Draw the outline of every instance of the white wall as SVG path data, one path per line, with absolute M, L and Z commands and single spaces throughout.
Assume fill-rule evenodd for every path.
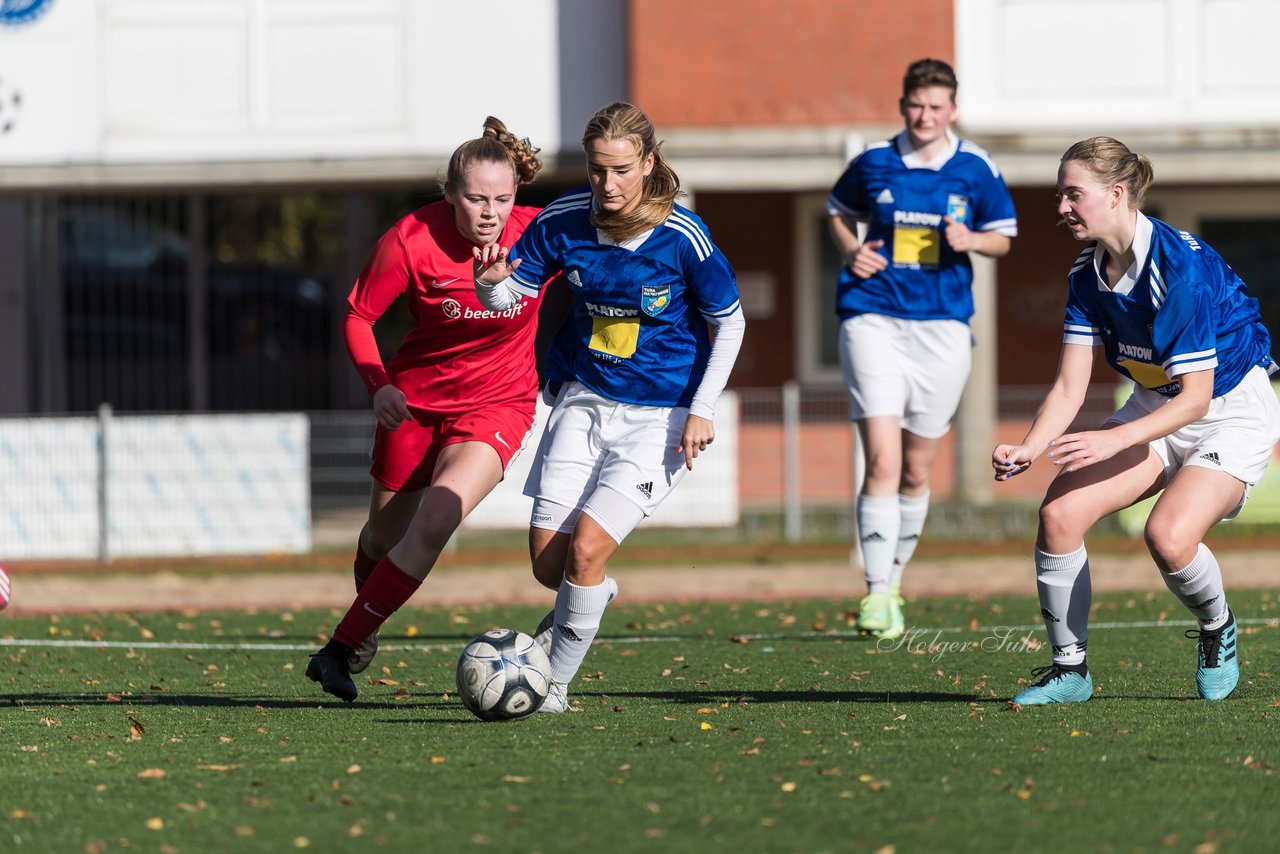
M 450 153 L 460 140 L 477 134 L 486 115 L 494 114 L 550 152 L 560 147 L 557 0 L 489 0 L 484 4 L 441 0 L 80 0 L 60 0 L 36 21 L 19 26 L 0 26 L 0 105 L 8 93 L 20 93 L 22 103 L 11 130 L 0 136 L 0 165 L 165 162 L 412 156 Z
M 104 544 L 110 557 L 307 552 L 311 546 L 308 418 L 302 414 L 256 414 L 248 415 L 121 417 L 108 420 L 103 442 L 100 421 L 92 418 L 0 419 L 0 559 L 100 557 Z M 100 477 L 105 468 L 105 495 Z M 106 448 L 105 467 L 100 454 Z
M 955 0 L 956 43 L 962 123 L 968 132 L 989 133 L 1091 128 L 1210 128 L 1234 125 L 1252 129 L 1280 124 L 1280 63 L 1275 62 L 1274 34 L 1280 30 L 1280 2 L 1268 0 Z

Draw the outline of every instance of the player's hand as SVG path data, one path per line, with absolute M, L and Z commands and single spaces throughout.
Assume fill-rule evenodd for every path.
M 676 450 L 684 455 L 687 469 L 692 470 L 693 466 L 693 460 L 713 442 L 715 434 L 714 426 L 711 420 L 695 415 L 690 414 L 687 418 L 680 444 Z
M 888 261 L 879 251 L 885 244 L 884 240 L 866 241 L 858 247 L 851 260 L 847 260 L 847 266 L 858 278 L 867 279 L 888 267 Z
M 967 252 L 975 250 L 976 246 L 973 232 L 965 225 L 954 220 L 949 216 L 944 216 L 945 230 L 945 237 L 950 248 L 956 252 Z
M 392 385 L 385 385 L 378 389 L 373 398 L 373 406 L 375 415 L 380 425 L 389 430 L 394 431 L 401 423 L 412 418 L 411 414 L 407 405 L 407 398 L 399 389 Z
M 1007 480 L 1027 470 L 1035 459 L 1032 449 L 1025 445 L 1001 444 L 996 447 L 992 454 L 992 464 L 995 471 L 995 480 L 1000 481 Z
M 1114 430 L 1099 430 L 1064 435 L 1048 443 L 1045 456 L 1056 466 L 1068 472 L 1076 471 L 1087 466 L 1107 460 L 1124 450 L 1126 445 L 1118 439 Z
M 488 286 L 495 285 L 508 277 L 520 266 L 521 260 L 508 261 L 508 248 L 493 244 L 480 247 L 473 247 L 473 277 L 476 282 Z

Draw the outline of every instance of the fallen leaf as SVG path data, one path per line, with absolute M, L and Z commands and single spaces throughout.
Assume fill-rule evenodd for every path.
M 154 817 L 146 820 L 146 828 L 153 830 L 161 830 L 164 826 L 164 822 L 162 818 L 158 817 Z
M 164 769 L 158 768 L 150 768 L 140 771 L 136 776 L 140 779 L 162 779 L 166 777 L 167 773 Z

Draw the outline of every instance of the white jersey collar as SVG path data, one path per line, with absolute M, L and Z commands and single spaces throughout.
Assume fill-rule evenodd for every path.
M 1097 276 L 1100 290 L 1105 290 L 1124 295 L 1130 294 L 1136 284 L 1150 252 L 1153 232 L 1153 224 L 1140 210 L 1137 214 L 1136 225 L 1132 245 L 1135 259 L 1114 288 L 1108 288 L 1104 266 L 1107 252 L 1100 242 L 1096 245 L 1093 257 L 1094 269 Z
M 905 165 L 909 168 L 929 169 L 935 171 L 940 169 L 956 154 L 960 143 L 959 139 L 949 127 L 945 132 L 949 145 L 942 153 L 930 161 L 926 162 L 921 159 L 911 144 L 909 132 L 904 129 L 895 139 L 895 146 Z
M 620 243 L 616 241 L 610 236 L 602 230 L 597 229 L 597 237 L 598 241 L 601 245 L 612 246 L 616 246 L 627 250 L 634 251 L 640 247 L 653 233 L 655 229 L 650 228 L 634 237 Z

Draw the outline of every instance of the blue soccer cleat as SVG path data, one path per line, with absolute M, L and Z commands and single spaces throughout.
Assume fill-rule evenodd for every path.
M 1021 705 L 1038 705 L 1058 703 L 1084 702 L 1090 700 L 1093 694 L 1093 685 L 1091 676 L 1087 671 L 1083 674 L 1053 664 L 1033 670 L 1033 676 L 1043 676 L 1040 681 L 1020 692 L 1012 698 L 1012 702 Z
M 1208 700 L 1222 700 L 1229 696 L 1237 685 L 1239 678 L 1239 669 L 1236 651 L 1236 620 L 1229 610 L 1227 623 L 1219 629 L 1211 632 L 1202 630 L 1189 630 L 1185 633 L 1188 638 L 1198 639 L 1198 659 L 1196 681 L 1199 697 Z

